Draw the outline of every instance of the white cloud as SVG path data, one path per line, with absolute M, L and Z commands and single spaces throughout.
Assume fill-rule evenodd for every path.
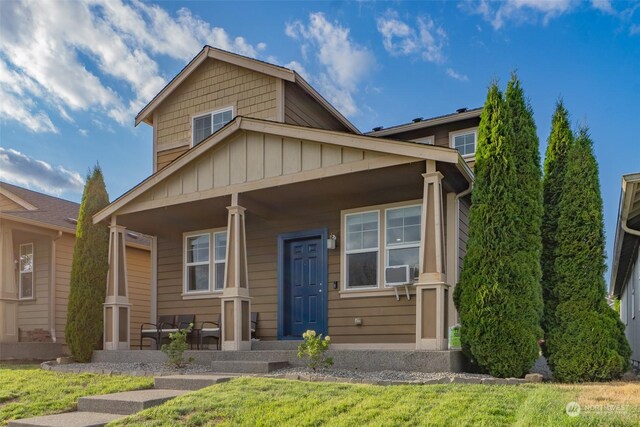
M 592 7 L 604 13 L 609 14 L 615 14 L 616 12 L 614 8 L 612 7 L 611 0 L 591 0 Z
M 19 99 L 15 113 L 0 105 L 0 119 L 19 121 L 35 132 L 56 131 L 50 115 L 43 111 L 48 105 L 65 120 L 73 123 L 72 112 L 92 110 L 107 115 L 121 124 L 131 123 L 134 115 L 163 87 L 167 79 L 158 72 L 157 56 L 165 56 L 180 60 L 189 60 L 205 44 L 254 57 L 267 46 L 259 42 L 256 48 L 241 37 L 232 37 L 222 28 L 212 26 L 183 7 L 173 16 L 159 6 L 146 4 L 136 0 L 126 4 L 120 0 L 88 0 L 47 2 L 46 7 L 34 0 L 3 2 L 0 17 L 0 90 Z M 114 83 L 127 85 L 129 91 L 117 91 L 112 87 Z M 1 105 L 16 100 L 2 95 Z
M 637 24 L 633 24 L 630 28 L 630 35 L 633 35 L 640 34 L 640 25 Z
M 61 166 L 53 166 L 46 162 L 35 159 L 13 149 L 7 149 L 0 146 L 0 179 L 15 184 L 37 189 L 52 194 L 58 195 L 64 192 L 69 192 L 82 193 L 84 185 L 84 180 L 78 172 L 68 170 Z
M 357 113 L 358 109 L 353 98 L 361 81 L 375 64 L 374 56 L 367 48 L 359 45 L 350 38 L 350 30 L 335 22 L 329 22 L 322 13 L 310 13 L 308 26 L 298 21 L 286 25 L 285 34 L 290 37 L 301 42 L 302 54 L 306 61 L 311 61 L 309 54 L 311 48 L 316 53 L 315 58 L 322 70 L 316 78 L 311 78 L 312 82 L 318 85 L 320 90 L 327 99 L 346 115 L 353 115 Z
M 382 17 L 378 18 L 377 23 L 377 29 L 383 37 L 383 45 L 389 53 L 396 56 L 403 55 L 410 55 L 419 54 L 424 59 L 430 62 L 441 63 L 445 60 L 443 49 L 447 39 L 446 33 L 442 27 L 436 25 L 430 17 L 421 16 L 416 19 L 417 26 L 415 28 L 400 19 L 397 12 L 390 10 Z
M 290 62 L 284 65 L 284 67 L 295 71 L 306 80 L 310 79 L 309 75 L 303 65 L 296 61 L 290 61 Z
M 507 21 L 524 22 L 530 22 L 541 16 L 544 25 L 548 24 L 550 20 L 570 11 L 580 3 L 579 0 L 508 0 L 501 2 L 492 2 L 488 0 L 480 0 L 479 2 L 473 3 L 460 3 L 462 8 L 472 13 L 479 14 L 496 29 L 502 28 Z
M 460 73 L 451 68 L 447 68 L 446 70 L 446 74 L 453 79 L 465 82 L 469 80 L 468 76 Z
M 88 136 L 88 131 L 85 129 L 80 128 L 79 130 L 78 128 L 78 134 L 79 134 L 84 137 Z

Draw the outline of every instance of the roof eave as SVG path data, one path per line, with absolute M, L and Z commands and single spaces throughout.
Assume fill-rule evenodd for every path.
M 468 119 L 481 117 L 482 109 L 481 107 L 460 113 L 453 114 L 436 118 L 424 120 L 417 122 L 394 126 L 376 131 L 367 132 L 364 134 L 368 136 L 379 137 L 393 135 L 438 125 L 445 124 Z
M 622 176 L 622 188 L 618 212 L 612 264 L 610 282 L 610 293 L 614 296 L 619 296 L 622 290 L 624 282 L 624 278 L 618 278 L 620 259 L 620 254 L 622 249 L 623 241 L 626 235 L 623 225 L 628 221 L 629 210 L 634 194 L 637 190 L 636 186 L 640 186 L 640 173 L 635 174 L 630 174 Z M 634 191 L 629 191 L 633 188 Z

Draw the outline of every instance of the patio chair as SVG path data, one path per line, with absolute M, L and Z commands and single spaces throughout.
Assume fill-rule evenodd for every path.
M 221 316 L 219 313 L 216 321 L 205 321 L 201 323 L 199 331 L 199 341 L 198 348 L 203 350 L 203 341 L 208 338 L 216 340 L 216 349 L 220 350 L 220 336 L 221 332 L 220 328 L 221 324 Z
M 154 340 L 156 345 L 156 350 L 160 349 L 161 342 L 163 337 L 168 335 L 168 330 L 176 330 L 175 320 L 175 316 L 171 315 L 163 315 L 158 317 L 157 323 L 142 323 L 140 327 L 140 348 L 142 350 L 143 338 L 149 338 Z
M 256 333 L 258 321 L 258 312 L 252 312 L 251 315 L 251 337 L 252 339 L 256 339 Z

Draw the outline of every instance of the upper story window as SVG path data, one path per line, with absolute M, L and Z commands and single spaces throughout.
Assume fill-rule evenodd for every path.
M 34 271 L 34 258 L 33 254 L 34 252 L 32 243 L 25 244 L 21 244 L 19 250 L 20 250 L 19 265 L 19 299 L 32 299 L 34 296 L 34 279 L 33 275 Z
M 184 239 L 184 294 L 190 294 L 209 293 L 213 291 L 222 290 L 224 283 L 224 275 L 226 259 L 226 254 L 227 234 L 225 230 L 216 231 L 212 230 L 210 231 L 201 231 L 186 233 Z
M 192 127 L 192 145 L 194 146 L 199 143 L 231 121 L 233 117 L 233 110 L 232 106 L 227 108 L 200 115 L 193 118 Z
M 472 129 L 467 129 L 450 133 L 450 146 L 458 150 L 463 157 L 470 157 L 474 155 L 476 150 L 477 132 L 477 127 Z

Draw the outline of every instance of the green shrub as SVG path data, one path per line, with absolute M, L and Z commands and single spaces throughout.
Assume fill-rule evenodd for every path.
M 194 324 L 190 324 L 188 329 L 181 329 L 175 332 L 169 334 L 170 342 L 169 344 L 162 344 L 161 351 L 167 355 L 169 365 L 176 368 L 183 368 L 193 361 L 192 356 L 185 360 L 184 353 L 188 348 L 187 339 L 188 332 L 189 334 Z
M 536 341 L 540 335 L 538 301 L 534 298 L 536 282 L 528 251 L 524 250 L 522 240 L 513 238 L 523 231 L 518 216 L 521 212 L 519 197 L 517 168 L 514 159 L 514 143 L 508 115 L 508 110 L 501 92 L 495 83 L 490 87 L 480 121 L 476 154 L 475 181 L 469 218 L 469 235 L 466 254 L 459 282 L 455 289 L 454 298 L 460 315 L 462 347 L 465 352 L 482 370 L 498 377 L 520 377 L 528 372 L 540 352 Z M 532 298 L 531 302 L 522 300 Z
M 565 382 L 600 381 L 618 378 L 629 368 L 630 349 L 624 333 L 624 327 L 615 312 L 606 302 L 605 269 L 605 243 L 602 200 L 600 192 L 597 163 L 593 154 L 592 142 L 586 129 L 581 129 L 568 154 L 568 161 L 559 210 L 555 271 L 557 281 L 552 288 L 552 295 L 557 303 L 546 341 L 549 364 L 556 379 Z
M 103 304 L 105 300 L 108 266 L 109 231 L 105 223 L 93 224 L 93 215 L 109 204 L 109 200 L 101 170 L 97 165 L 87 178 L 81 203 L 77 225 L 70 280 L 70 290 L 66 324 L 65 329 L 65 339 L 72 355 L 78 362 L 90 362 L 93 350 L 100 348 L 102 343 L 103 325 Z
M 542 237 L 543 247 L 541 260 L 542 274 L 542 288 L 544 304 L 544 312 L 542 324 L 544 330 L 547 334 L 554 326 L 556 299 L 553 292 L 553 288 L 557 282 L 557 275 L 555 269 L 556 251 L 558 244 L 557 240 L 558 236 L 557 232 L 558 224 L 560 201 L 562 194 L 568 159 L 568 151 L 572 144 L 574 139 L 569 120 L 568 112 L 564 106 L 562 100 L 558 100 L 552 120 L 551 130 L 545 157 L 543 188 L 544 211 L 542 225 Z
M 326 367 L 333 365 L 333 358 L 325 356 L 325 352 L 329 349 L 330 343 L 330 338 L 327 334 L 323 339 L 322 334 L 318 335 L 314 330 L 307 330 L 303 335 L 303 342 L 298 347 L 298 358 L 302 359 L 306 357 L 308 360 L 308 367 L 314 370 Z

